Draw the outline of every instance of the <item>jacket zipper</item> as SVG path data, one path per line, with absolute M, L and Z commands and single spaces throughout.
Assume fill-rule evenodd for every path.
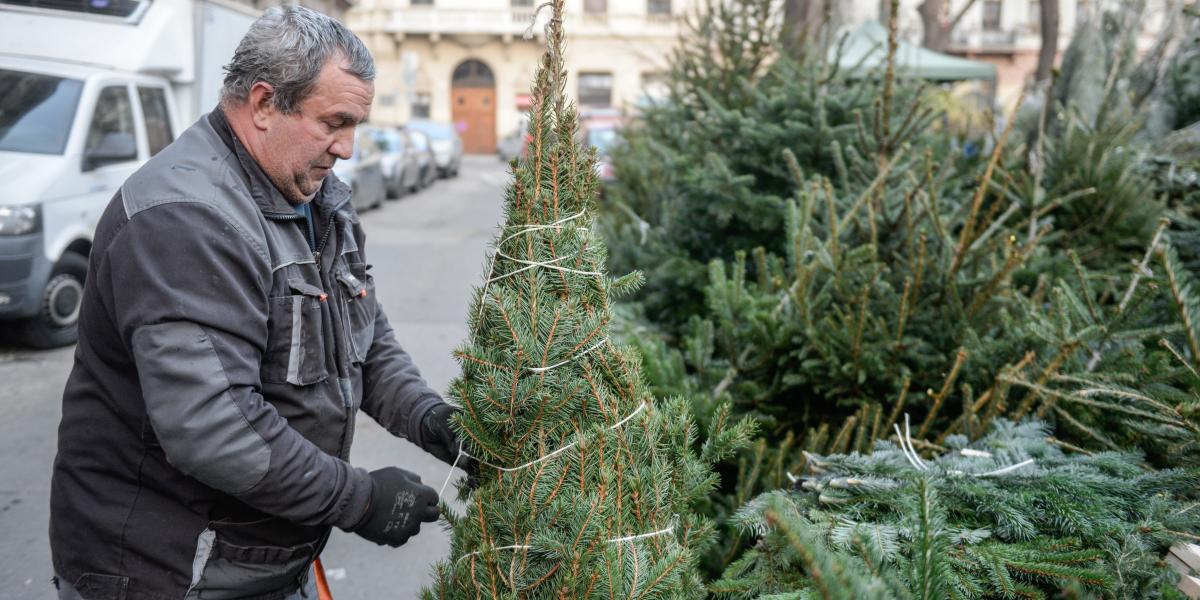
M 329 241 L 337 221 L 337 207 L 335 207 L 313 252 L 314 259 L 322 286 L 329 295 L 328 309 L 331 316 L 330 328 L 334 345 L 335 376 L 339 380 L 336 384 L 339 396 L 343 396 L 342 379 L 349 381 L 349 375 L 344 360 L 349 360 L 345 345 L 348 340 L 348 317 L 341 308 L 342 304 L 340 300 L 342 293 L 337 285 L 332 285 L 329 277 L 322 263 L 322 253 Z M 346 422 L 339 441 L 338 459 L 345 453 L 349 430 L 353 425 L 353 398 L 343 397 L 343 408 Z M 268 215 L 264 214 L 268 219 L 282 221 L 304 219 L 303 215 Z M 316 556 L 318 556 L 328 540 L 328 532 L 318 545 Z M 338 336 L 338 329 L 343 334 Z

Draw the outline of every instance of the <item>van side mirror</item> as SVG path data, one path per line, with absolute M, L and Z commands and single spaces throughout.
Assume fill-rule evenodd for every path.
M 103 135 L 98 143 L 92 148 L 86 151 L 83 160 L 83 171 L 89 171 L 104 165 L 137 159 L 137 153 L 136 142 L 133 134 L 125 132 L 108 132 Z

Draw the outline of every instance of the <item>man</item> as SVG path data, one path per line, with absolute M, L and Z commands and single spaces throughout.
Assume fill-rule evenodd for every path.
M 450 464 L 460 448 L 448 421 L 454 412 L 424 381 L 397 340 L 376 298 L 361 227 L 349 201 L 349 188 L 330 174 L 334 161 L 351 157 L 355 126 L 367 118 L 373 96 L 374 62 L 362 42 L 336 21 L 302 7 L 271 8 L 249 29 L 228 67 L 220 104 L 127 180 L 98 223 L 79 324 L 80 340 L 66 388 L 52 483 L 50 537 L 59 597 L 107 600 L 312 597 L 311 566 L 335 526 L 380 544 L 399 546 L 437 516 L 437 493 L 413 474 L 395 467 L 368 473 L 347 463 L 357 410 L 364 410 L 395 435 L 405 437 Z

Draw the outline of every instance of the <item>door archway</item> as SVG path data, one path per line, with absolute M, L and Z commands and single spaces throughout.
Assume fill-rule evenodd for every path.
M 451 109 L 452 119 L 463 141 L 464 153 L 494 153 L 496 148 L 496 92 L 495 79 L 492 71 L 484 62 L 474 59 L 468 59 L 459 64 L 454 70 L 452 78 Z

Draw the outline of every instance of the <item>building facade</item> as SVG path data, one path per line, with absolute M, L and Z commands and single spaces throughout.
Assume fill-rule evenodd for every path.
M 523 128 L 537 63 L 545 47 L 544 26 L 549 17 L 549 6 L 538 13 L 535 0 L 359 0 L 345 16 L 345 23 L 365 41 L 376 58 L 375 104 L 372 110 L 372 122 L 399 125 L 415 117 L 455 123 L 468 153 L 494 152 L 498 140 Z M 567 0 L 565 9 L 567 92 L 584 110 L 626 111 L 649 98 L 661 95 L 670 52 L 675 47 L 689 0 Z

